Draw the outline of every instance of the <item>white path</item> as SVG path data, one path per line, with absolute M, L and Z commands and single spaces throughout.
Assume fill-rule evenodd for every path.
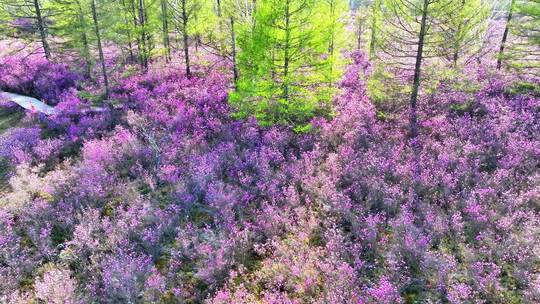
M 0 91 L 0 99 L 6 99 L 14 102 L 26 109 L 37 112 L 43 113 L 47 115 L 51 115 L 55 113 L 55 108 L 44 103 L 35 98 L 21 95 L 7 92 Z

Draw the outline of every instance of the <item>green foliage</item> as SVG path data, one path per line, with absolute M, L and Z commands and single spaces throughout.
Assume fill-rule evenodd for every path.
M 508 59 L 509 66 L 525 74 L 540 76 L 540 55 L 537 50 L 540 46 L 540 16 L 540 0 L 516 0 L 514 8 L 514 17 L 511 26 L 512 33 L 515 37 L 515 41 L 510 47 L 509 52 L 505 53 L 505 58 Z
M 438 17 L 439 21 L 443 23 L 444 30 L 437 33 L 439 37 L 444 43 L 437 45 L 441 56 L 451 63 L 454 67 L 460 62 L 466 64 L 470 58 L 477 55 L 483 46 L 484 36 L 487 30 L 488 22 L 492 8 L 482 0 L 457 0 L 452 6 L 456 10 L 452 13 L 446 14 L 442 14 Z
M 238 90 L 230 95 L 230 102 L 236 108 L 238 117 L 255 116 L 262 125 L 280 124 L 293 126 L 300 132 L 309 130 L 309 121 L 316 115 L 328 115 L 330 111 L 330 103 L 334 93 L 333 83 L 339 76 L 339 66 L 342 61 L 339 55 L 340 46 L 343 42 L 341 36 L 343 25 L 341 20 L 347 7 L 343 2 L 331 0 L 319 2 L 311 0 L 268 0 L 258 4 L 254 23 L 240 28 L 238 42 L 241 49 L 238 58 L 241 77 L 237 85 Z M 323 14 L 328 18 L 322 18 Z
M 524 81 L 518 81 L 511 86 L 506 90 L 508 93 L 516 95 L 517 94 L 529 94 L 537 96 L 540 96 L 540 85 L 536 84 L 536 83 Z
M 51 233 L 51 237 L 52 245 L 56 247 L 57 246 L 64 243 L 65 241 L 69 240 L 72 236 L 72 232 L 68 227 L 62 226 L 58 224 L 55 224 L 52 228 Z

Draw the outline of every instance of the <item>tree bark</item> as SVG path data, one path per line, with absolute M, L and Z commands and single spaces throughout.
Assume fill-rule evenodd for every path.
M 92 63 L 88 39 L 86 32 L 87 26 L 81 4 L 79 1 L 77 1 L 79 17 L 79 21 L 82 28 L 81 39 L 82 37 L 83 47 L 83 55 L 85 60 L 86 68 L 86 72 L 85 70 L 86 76 L 87 78 L 91 78 Z
M 104 80 L 105 92 L 105 98 L 107 99 L 109 96 L 109 86 L 107 73 L 103 50 L 102 45 L 100 32 L 98 19 L 97 16 L 97 12 L 95 0 L 92 0 L 91 2 L 94 27 L 97 40 L 97 44 L 98 48 L 99 56 L 101 63 L 102 71 L 102 75 Z
M 513 9 L 515 1 L 516 0 L 512 0 L 510 4 L 509 12 L 508 13 L 507 20 L 500 47 L 497 62 L 497 69 L 500 70 L 502 66 L 503 55 L 504 55 L 505 46 L 508 36 L 510 24 L 513 14 Z
M 140 25 L 141 31 L 140 41 L 141 45 L 141 52 L 140 56 L 141 62 L 140 62 L 142 70 L 146 72 L 148 68 L 148 44 L 147 46 L 148 40 L 146 30 L 146 20 L 144 0 L 139 0 L 138 3 L 139 27 Z
M 421 26 L 418 38 L 418 44 L 415 65 L 414 76 L 411 95 L 410 98 L 410 135 L 414 140 L 418 135 L 417 108 L 417 102 L 420 83 L 421 77 L 421 68 L 422 64 L 424 43 L 426 34 L 427 20 L 429 0 L 424 0 L 422 13 Z
M 290 57 L 289 59 L 290 36 L 290 4 L 289 0 L 286 0 L 285 17 L 285 25 L 284 29 L 285 33 L 284 54 L 284 62 L 283 85 L 283 97 L 287 103 L 289 99 L 289 86 L 288 79 L 289 65 Z
M 419 131 L 417 113 L 417 103 L 421 77 L 421 71 L 423 56 L 423 51 L 427 29 L 427 21 L 429 0 L 423 0 L 423 6 L 421 24 L 418 40 L 418 44 L 412 89 L 410 100 L 410 136 L 413 153 L 413 179 L 415 182 L 415 188 L 420 178 L 420 145 L 418 139 Z M 414 188 L 415 205 L 414 208 L 417 208 L 417 194 Z
M 236 58 L 236 46 L 235 27 L 234 18 L 230 16 L 231 36 L 231 44 L 232 54 L 233 74 L 234 87 L 236 91 L 237 90 L 238 74 Z
M 128 47 L 129 59 L 129 63 L 134 63 L 135 61 L 135 57 L 134 57 L 132 41 L 131 31 L 129 27 L 129 22 L 127 12 L 128 9 L 126 5 L 125 0 L 122 0 L 121 2 L 123 10 L 124 25 L 125 23 L 127 30 Z
M 373 60 L 376 54 L 376 37 L 377 17 L 377 11 L 379 8 L 379 0 L 375 0 L 372 6 L 372 17 L 370 45 L 369 52 L 369 60 Z
M 184 57 L 185 63 L 185 69 L 186 75 L 187 77 L 191 77 L 190 61 L 189 54 L 188 28 L 188 17 L 186 5 L 186 0 L 181 0 L 182 8 L 181 6 L 182 12 L 182 20 L 183 32 L 182 30 L 183 38 Z
M 356 15 L 357 13 L 357 50 L 361 50 L 362 46 L 362 42 L 363 20 L 360 20 L 359 14 L 360 14 L 357 10 Z
M 163 42 L 165 50 L 165 57 L 167 63 L 171 60 L 170 41 L 169 34 L 168 19 L 168 15 L 167 0 L 161 0 L 162 16 L 162 24 L 163 38 Z
M 41 14 L 41 9 L 39 5 L 39 0 L 33 0 L 34 7 L 36 16 L 37 24 L 41 39 L 42 45 L 46 59 L 50 60 L 51 58 L 51 54 L 50 47 L 47 40 L 47 35 L 44 23 L 44 21 Z

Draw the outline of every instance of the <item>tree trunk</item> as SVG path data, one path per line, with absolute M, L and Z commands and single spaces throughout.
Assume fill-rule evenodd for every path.
M 452 66 L 454 69 L 457 68 L 458 61 L 459 57 L 459 52 L 461 48 L 461 44 L 459 40 L 459 36 L 463 25 L 460 23 L 457 28 L 455 34 L 456 32 L 456 37 L 454 37 L 455 41 L 453 46 L 454 50 L 452 61 Z M 463 10 L 465 5 L 465 0 L 462 0 L 460 9 Z
M 144 0 L 139 0 L 138 3 L 139 27 L 140 25 L 141 31 L 140 39 L 141 47 L 141 52 L 140 56 L 141 62 L 140 62 L 142 70 L 146 72 L 148 68 L 148 49 L 147 51 L 148 45 L 147 46 L 148 41 L 146 31 L 146 20 Z
M 283 97 L 287 103 L 289 99 L 289 86 L 288 79 L 289 65 L 290 57 L 289 59 L 290 36 L 290 4 L 289 0 L 286 0 L 285 17 L 285 25 L 284 29 L 285 33 L 284 54 L 284 62 L 283 85 Z
M 424 43 L 427 30 L 427 21 L 429 0 L 423 0 L 423 6 L 421 24 L 418 40 L 418 46 L 417 50 L 413 83 L 410 101 L 410 135 L 413 153 L 413 179 L 417 182 L 420 177 L 420 146 L 418 140 L 418 133 L 417 102 L 419 89 L 421 78 L 421 68 L 422 64 Z M 416 201 L 416 189 L 414 195 Z
M 39 29 L 41 40 L 44 51 L 44 52 L 46 59 L 50 60 L 51 56 L 50 47 L 47 40 L 47 35 L 44 23 L 44 21 L 41 14 L 41 9 L 39 5 L 39 0 L 34 0 L 33 2 L 35 10 L 36 17 L 38 29 Z
M 186 76 L 191 77 L 190 61 L 189 54 L 188 28 L 188 17 L 186 5 L 186 0 L 182 0 L 182 20 L 183 32 L 182 30 L 183 36 L 183 46 L 184 50 L 185 68 Z
M 104 81 L 105 91 L 105 98 L 107 99 L 109 95 L 109 86 L 107 73 L 106 68 L 102 45 L 100 32 L 98 20 L 97 15 L 97 11 L 96 7 L 95 0 L 92 0 L 91 2 L 94 27 L 96 36 L 99 55 L 100 61 L 101 61 L 102 73 Z
M 502 62 L 505 48 L 505 46 L 508 36 L 509 31 L 510 23 L 512 19 L 513 11 L 515 0 L 512 0 L 510 4 L 507 20 L 500 47 L 497 62 L 497 69 L 500 70 L 502 66 Z
M 411 95 L 410 100 L 410 134 L 412 139 L 416 138 L 418 134 L 417 111 L 417 102 L 420 83 L 421 77 L 421 68 L 423 56 L 424 40 L 425 40 L 426 32 L 427 19 L 429 0 L 424 0 L 421 23 L 421 26 L 418 38 L 418 46 L 417 50 L 415 66 L 413 83 Z
M 358 10 L 357 13 L 357 49 L 358 51 L 362 49 L 362 42 L 363 20 L 360 20 L 359 14 Z
M 131 30 L 129 27 L 129 22 L 127 14 L 128 14 L 127 11 L 128 9 L 124 0 L 121 1 L 123 11 L 124 25 L 125 23 L 127 29 L 128 47 L 129 59 L 129 63 L 134 63 L 135 61 L 132 42 Z
M 376 34 L 377 28 L 376 30 L 377 24 L 377 15 L 379 7 L 379 0 L 375 0 L 372 6 L 372 17 L 370 45 L 369 52 L 369 59 L 372 60 L 374 59 L 376 52 Z
M 328 53 L 329 51 L 329 56 L 331 61 L 330 66 L 330 76 L 334 75 L 333 74 L 334 63 L 335 35 L 335 7 L 336 5 L 335 0 L 331 0 L 330 3 L 330 12 L 332 20 L 331 29 L 330 39 Z M 332 81 L 330 81 L 328 85 L 332 86 Z
M 83 55 L 85 60 L 86 68 L 85 75 L 87 78 L 91 78 L 92 63 L 91 58 L 88 39 L 86 32 L 87 26 L 82 7 L 79 1 L 77 1 L 80 25 L 82 28 L 81 38 L 83 43 Z
M 130 0 L 131 16 L 132 14 L 134 28 L 137 29 L 139 25 L 137 11 L 135 3 L 136 0 Z M 136 35 L 136 39 L 138 55 L 139 64 L 142 69 L 143 65 L 142 63 L 143 61 L 142 53 L 143 53 L 140 36 Z
M 216 0 L 216 13 L 219 18 L 221 18 L 222 14 L 221 9 L 221 2 L 220 0 Z
M 165 57 L 167 63 L 171 60 L 170 41 L 169 34 L 168 19 L 168 15 L 167 0 L 161 0 L 162 16 L 162 24 L 163 38 L 163 42 L 165 50 Z
M 231 36 L 231 43 L 232 53 L 233 73 L 233 77 L 235 90 L 237 90 L 238 72 L 237 68 L 236 55 L 236 44 L 235 29 L 234 18 L 230 16 Z

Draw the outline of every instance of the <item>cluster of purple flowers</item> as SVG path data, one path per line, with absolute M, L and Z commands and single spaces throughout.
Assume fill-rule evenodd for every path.
M 512 81 L 484 70 L 471 76 L 474 88 L 467 91 L 450 80 L 419 102 L 421 126 L 418 155 L 411 150 L 407 132 L 407 112 L 396 111 L 391 119 L 381 119 L 368 96 L 365 80 L 371 69 L 363 54 L 356 53 L 340 85 L 341 93 L 336 98 L 336 115 L 331 119 L 314 119 L 312 132 L 302 135 L 282 126 L 260 127 L 254 119 L 233 120 L 227 103 L 228 79 L 217 71 L 189 78 L 178 72 L 155 72 L 119 79 L 110 96 L 123 107 L 96 112 L 85 111 L 87 102 L 78 98 L 74 88 L 59 94 L 59 114 L 0 135 L 0 157 L 12 165 L 9 191 L 0 199 L 0 301 L 19 304 L 34 300 L 54 303 L 368 303 L 510 303 L 540 301 L 539 247 L 540 243 L 540 99 L 533 94 L 511 91 Z M 417 177 L 413 169 L 416 160 L 421 166 Z M 9 87 L 20 87 L 13 79 Z
M 67 65 L 61 64 L 53 64 L 41 56 L 35 55 L 19 54 L 21 55 L 15 55 L 0 57 L 0 91 L 4 91 L 36 97 L 50 105 L 56 105 L 61 99 L 63 93 L 76 86 L 78 81 L 83 79 L 76 73 L 71 71 Z

